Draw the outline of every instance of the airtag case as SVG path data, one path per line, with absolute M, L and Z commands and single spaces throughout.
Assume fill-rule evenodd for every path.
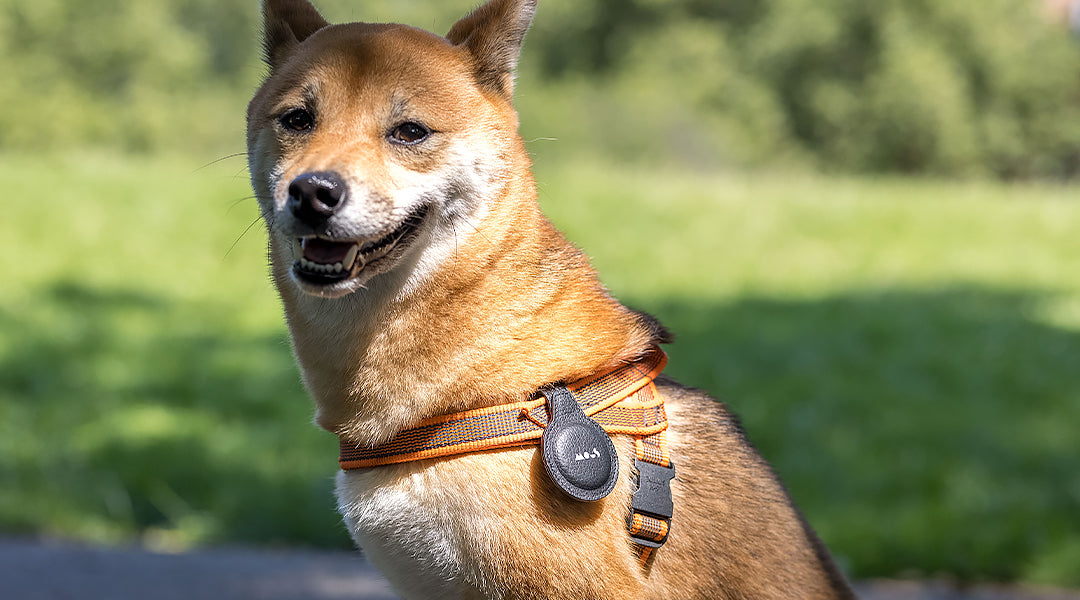
M 614 445 L 609 436 L 598 423 L 586 416 L 572 394 L 566 387 L 554 386 L 543 389 L 543 394 L 547 401 L 549 420 L 541 439 L 542 452 L 546 471 L 559 488 L 576 500 L 591 502 L 604 498 L 614 489 L 618 474 L 618 459 Z

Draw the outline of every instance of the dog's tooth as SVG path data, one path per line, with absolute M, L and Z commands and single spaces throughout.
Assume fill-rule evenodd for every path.
M 343 268 L 351 268 L 353 265 L 359 252 L 359 247 L 355 244 L 351 246 L 351 247 L 348 253 L 345 258 L 342 262 Z
M 303 254 L 301 240 L 294 237 L 292 246 L 294 258 L 302 258 Z
M 340 263 L 335 263 L 333 266 L 333 271 L 336 273 L 340 273 L 343 269 L 343 265 L 339 262 Z

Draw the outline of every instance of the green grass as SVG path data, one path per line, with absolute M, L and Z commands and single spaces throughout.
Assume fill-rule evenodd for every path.
M 311 410 L 303 394 L 265 266 L 265 239 L 260 223 L 244 234 L 256 216 L 240 158 L 198 172 L 199 161 L 120 161 L 94 157 L 67 161 L 5 160 L 0 175 L 11 201 L 0 229 L 18 256 L 0 269 L 0 361 L 0 528 L 110 542 L 141 538 L 148 543 L 169 548 L 228 541 L 346 545 L 332 510 L 331 484 L 335 442 L 310 425 Z
M 786 175 L 648 173 L 593 164 L 544 164 L 538 170 L 542 202 L 557 224 L 590 253 L 610 289 L 628 304 L 655 313 L 676 333 L 669 372 L 724 399 L 738 411 L 755 443 L 777 468 L 816 529 L 856 577 L 945 573 L 965 579 L 1014 580 L 1080 586 L 1080 375 L 1080 235 L 1076 188 Z M 0 269 L 0 531 L 51 535 L 105 542 L 137 541 L 167 548 L 234 542 L 348 547 L 348 539 L 332 511 L 331 482 L 337 456 L 333 438 L 310 425 L 311 410 L 298 381 L 276 299 L 265 272 L 265 238 L 255 213 L 240 157 L 199 171 L 199 160 L 124 160 L 94 156 L 49 161 L 8 156 L 0 164 L 7 199 L 0 232 L 13 250 Z

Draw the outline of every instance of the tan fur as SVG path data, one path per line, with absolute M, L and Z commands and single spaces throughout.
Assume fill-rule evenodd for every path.
M 446 39 L 406 26 L 355 24 L 328 27 L 305 0 L 268 0 L 264 6 L 269 77 L 248 106 L 248 142 L 252 181 L 268 224 L 272 273 L 284 305 L 296 355 L 321 426 L 356 443 L 375 444 L 427 417 L 527 398 L 546 383 L 578 379 L 637 358 L 660 339 L 649 319 L 623 307 L 604 290 L 584 255 L 565 240 L 538 210 L 535 188 L 511 103 L 512 70 L 536 0 L 493 0 L 456 25 Z M 670 422 L 669 439 L 678 474 L 673 484 L 676 511 L 669 540 L 645 572 L 635 561 L 625 532 L 633 449 L 627 437 L 616 438 L 621 458 L 620 482 L 607 499 L 590 505 L 569 500 L 547 480 L 535 446 L 340 473 L 338 502 L 354 537 L 405 598 L 850 598 L 851 592 L 767 465 L 748 444 L 735 421 L 719 403 L 670 382 L 662 382 Z M 293 274 L 292 240 L 311 233 L 288 209 L 290 181 L 313 170 L 338 172 L 348 186 L 347 204 L 318 235 L 340 241 L 380 240 L 423 205 L 428 211 L 414 238 L 335 288 L 323 288 Z M 408 147 L 388 142 L 387 132 L 406 120 L 424 123 L 433 133 L 424 142 Z M 284 111 L 300 106 L 312 108 L 316 125 L 300 134 L 284 130 L 278 121 Z

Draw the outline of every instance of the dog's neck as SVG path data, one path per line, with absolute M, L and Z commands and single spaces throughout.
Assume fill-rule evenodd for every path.
M 357 443 L 375 444 L 426 417 L 525 399 L 546 383 L 575 380 L 639 357 L 655 342 L 650 327 L 606 292 L 585 256 L 565 239 L 538 210 L 534 183 L 525 166 L 486 202 L 490 208 L 475 232 L 460 236 L 456 250 L 420 283 L 397 271 L 416 270 L 415 262 L 373 279 L 368 287 L 343 298 L 329 300 L 302 295 L 289 280 L 282 264 L 275 264 L 274 273 L 286 310 L 295 353 L 305 375 L 305 385 L 317 406 L 316 422 L 324 428 Z

